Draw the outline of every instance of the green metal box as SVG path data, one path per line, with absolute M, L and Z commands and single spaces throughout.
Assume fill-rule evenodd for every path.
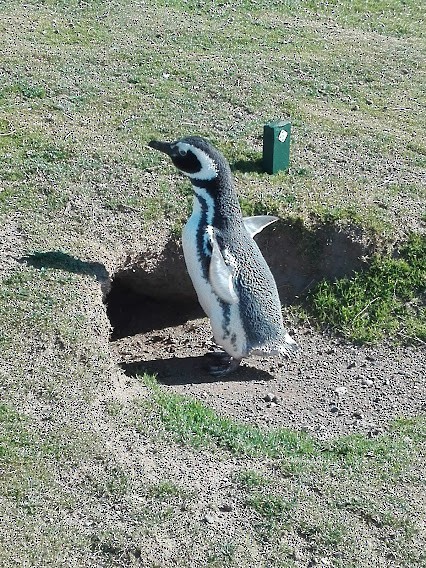
M 263 143 L 263 168 L 267 173 L 272 174 L 282 170 L 287 170 L 289 166 L 290 148 L 291 122 L 282 120 L 264 124 Z

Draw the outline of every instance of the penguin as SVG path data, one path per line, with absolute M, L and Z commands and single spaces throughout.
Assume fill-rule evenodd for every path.
M 263 229 L 279 218 L 271 216 L 243 217 L 235 189 L 232 174 L 227 160 L 207 139 L 197 136 L 188 136 L 171 143 L 151 140 L 149 146 L 168 155 L 176 168 L 191 180 L 193 192 L 193 210 L 182 232 L 182 244 L 186 265 L 200 304 L 210 321 L 215 342 L 225 351 L 210 354 L 215 360 L 208 370 L 215 377 L 223 377 L 236 370 L 242 359 L 253 355 L 274 356 L 291 356 L 299 347 L 283 326 L 281 305 L 275 280 L 262 254 L 253 237 Z

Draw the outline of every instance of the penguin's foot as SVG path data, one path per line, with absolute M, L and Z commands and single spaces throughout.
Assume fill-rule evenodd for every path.
M 208 371 L 212 376 L 219 377 L 223 377 L 228 375 L 237 369 L 240 364 L 241 359 L 237 359 L 232 357 L 225 352 L 211 352 L 207 354 L 207 357 L 216 359 L 216 364 L 209 366 Z
M 213 359 L 217 361 L 219 360 L 226 361 L 230 361 L 228 360 L 232 357 L 229 354 L 222 350 L 218 351 L 211 351 L 205 354 L 205 357 Z

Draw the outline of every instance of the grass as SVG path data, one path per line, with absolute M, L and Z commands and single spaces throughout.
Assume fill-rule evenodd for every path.
M 388 432 L 375 439 L 354 435 L 327 442 L 321 442 L 306 435 L 297 435 L 298 443 L 294 443 L 294 432 L 283 429 L 262 429 L 221 417 L 206 406 L 197 401 L 169 393 L 146 375 L 144 379 L 154 397 L 150 414 L 158 417 L 165 430 L 166 440 L 169 435 L 183 446 L 189 445 L 217 451 L 221 448 L 240 458 L 264 456 L 268 461 L 256 462 L 259 469 L 247 469 L 243 466 L 234 474 L 233 481 L 238 490 L 240 502 L 251 519 L 259 542 L 267 542 L 271 551 L 287 543 L 278 555 L 281 563 L 292 561 L 296 535 L 313 554 L 332 558 L 336 566 L 358 566 L 366 554 L 378 554 L 377 544 L 370 550 L 359 550 L 358 535 L 359 525 L 368 526 L 374 541 L 383 530 L 390 530 L 393 535 L 388 551 L 404 566 L 421 566 L 422 553 L 417 545 L 420 534 L 419 518 L 414 514 L 415 502 L 410 501 L 411 489 L 422 484 L 421 464 L 426 432 L 424 418 L 396 421 Z
M 277 214 L 304 234 L 317 223 L 343 229 L 348 223 L 381 244 L 397 241 L 399 256 L 375 259 L 368 270 L 342 282 L 323 284 L 311 297 L 318 320 L 360 340 L 401 332 L 424 342 L 423 276 L 424 239 L 415 236 L 403 247 L 403 235 L 424 230 L 424 111 L 421 105 L 424 88 L 424 6 L 413 0 L 352 1 L 241 2 L 234 4 L 156 1 L 147 6 L 128 0 L 83 2 L 54 0 L 19 2 L 0 2 L 0 321 L 0 499 L 1 503 L 0 566 L 144 566 L 281 567 L 299 568 L 315 561 L 338 567 L 392 566 L 418 568 L 425 565 L 420 501 L 424 491 L 424 419 L 401 420 L 376 440 L 354 435 L 324 443 L 294 431 L 261 429 L 224 418 L 198 402 L 170 395 L 151 379 L 132 398 L 108 346 L 109 327 L 100 286 L 130 256 L 147 255 L 146 241 L 163 231 L 177 238 L 190 206 L 189 185 L 178 178 L 169 162 L 146 147 L 151 138 L 174 139 L 184 134 L 208 136 L 229 158 L 245 214 Z M 269 177 L 260 170 L 262 126 L 266 121 L 280 117 L 292 119 L 291 167 L 288 172 Z M 231 502 L 228 513 L 219 506 Z
M 76 158 L 54 175 L 61 194 L 68 195 L 82 175 L 89 178 L 87 184 L 78 183 L 78 192 L 99 205 L 107 199 L 115 208 L 121 204 L 137 210 L 130 212 L 138 219 L 145 218 L 142 195 L 132 183 L 146 185 L 145 168 L 155 166 L 160 188 L 170 184 L 170 166 L 163 172 L 164 160 L 146 149 L 146 143 L 152 136 L 175 137 L 195 130 L 214 139 L 237 169 L 239 190 L 249 210 L 271 209 L 283 215 L 290 213 L 305 217 L 322 205 L 340 211 L 343 216 L 348 203 L 362 218 L 364 206 L 370 206 L 396 230 L 398 223 L 392 197 L 394 174 L 388 176 L 383 185 L 382 164 L 398 154 L 398 177 L 414 183 L 411 210 L 416 218 L 418 205 L 415 197 L 422 187 L 412 176 L 417 147 L 421 147 L 417 108 L 408 108 L 406 129 L 397 129 L 399 113 L 383 111 L 380 105 L 398 106 L 400 91 L 411 101 L 421 92 L 420 74 L 416 73 L 417 50 L 404 45 L 404 57 L 399 55 L 398 44 L 375 44 L 371 55 L 370 36 L 353 39 L 335 34 L 325 42 L 321 20 L 313 26 L 308 18 L 295 24 L 294 31 L 286 40 L 281 31 L 296 13 L 319 9 L 316 4 L 290 3 L 286 5 L 268 5 L 268 13 L 261 4 L 242 3 L 236 13 L 224 6 L 222 18 L 232 17 L 232 25 L 224 37 L 218 22 L 206 27 L 206 11 L 187 3 L 168 6 L 167 24 L 160 4 L 145 20 L 137 9 L 133 14 L 144 21 L 147 43 L 137 44 L 141 26 L 128 21 L 120 3 L 111 4 L 108 12 L 95 19 L 96 8 L 56 4 L 54 25 L 47 16 L 54 6 L 29 4 L 27 17 L 33 21 L 46 58 L 29 72 L 18 58 L 11 55 L 1 102 L 13 136 L 32 135 L 30 125 L 37 125 L 37 136 L 63 141 L 65 133 Z M 268 176 L 259 171 L 260 144 L 259 136 L 263 122 L 276 116 L 278 95 L 280 113 L 290 115 L 295 128 L 290 175 Z M 391 10 L 372 10 L 369 20 L 360 19 L 360 7 L 344 3 L 326 7 L 324 17 L 336 17 L 339 23 L 371 24 L 378 15 L 385 31 L 394 17 Z M 186 213 L 186 205 L 157 195 L 148 197 L 148 221 L 163 213 L 170 222 Z M 9 12 L 22 23 L 22 43 L 30 54 L 28 22 L 12 2 Z M 422 9 L 410 2 L 398 18 L 421 21 Z M 168 32 L 182 57 L 171 57 L 164 38 Z M 199 12 L 195 29 L 188 24 L 184 10 Z M 91 190 L 99 175 L 105 181 L 100 196 Z M 101 51 L 105 45 L 114 47 L 114 42 L 119 46 L 110 59 Z M 390 205 L 388 211 L 378 208 L 375 199 L 378 195 Z M 355 102 L 362 106 L 362 117 L 350 110 Z M 255 57 L 253 36 L 264 57 Z M 59 61 L 55 69 L 48 56 L 54 52 Z M 299 57 L 288 58 L 287 42 Z M 107 188 L 118 183 L 122 191 L 109 193 Z M 68 49 L 75 44 L 78 65 Z M 354 55 L 348 54 L 347 41 L 356 47 Z M 410 30 L 411 38 L 421 36 L 420 29 Z M 363 187 L 368 182 L 370 192 L 366 202 Z M 357 161 L 346 160 L 344 155 L 356 154 Z M 395 65 L 383 74 L 391 57 Z M 178 125 L 172 118 L 178 112 L 182 118 Z M 400 135 L 384 134 L 385 126 Z M 101 60 L 104 72 L 92 62 Z M 180 25 L 180 34 L 174 34 L 174 25 Z M 241 72 L 235 53 L 245 70 Z M 257 19 L 249 17 L 254 8 Z M 372 106 L 363 102 L 374 98 Z M 278 48 L 269 53 L 271 44 Z M 18 78 L 11 72 L 18 68 Z M 62 128 L 71 126 L 68 134 Z
M 384 462 L 404 463 L 407 453 L 403 450 L 405 441 L 393 433 L 389 436 L 373 440 L 361 435 L 354 435 L 343 437 L 331 442 L 320 442 L 303 432 L 297 432 L 287 429 L 272 429 L 237 423 L 229 418 L 222 417 L 209 407 L 194 399 L 167 392 L 159 386 L 155 379 L 145 374 L 142 379 L 151 391 L 161 422 L 166 430 L 180 443 L 189 444 L 197 448 L 212 444 L 236 455 L 253 456 L 261 455 L 275 459 L 284 459 L 282 472 L 288 474 L 288 466 L 296 473 L 298 469 L 292 459 L 300 457 L 302 462 L 307 457 L 314 458 L 320 456 L 324 458 L 341 459 L 349 464 L 363 457 L 371 457 Z M 408 420 L 395 423 L 393 431 L 399 431 L 408 437 L 414 436 L 416 443 L 422 443 L 425 424 L 420 418 L 418 422 Z M 239 482 L 251 486 L 262 483 L 262 478 L 248 472 Z M 422 428 L 417 432 L 417 425 Z
M 421 235 L 412 235 L 394 257 L 375 257 L 367 269 L 354 275 L 334 282 L 323 281 L 309 296 L 308 301 L 313 315 L 322 323 L 333 327 L 349 338 L 355 341 L 376 341 L 386 336 L 396 335 L 403 339 L 424 343 L 426 339 L 426 313 L 425 304 L 426 282 L 426 238 Z
M 163 392 L 147 375 L 144 380 L 152 388 L 161 409 L 161 420 L 167 429 L 171 430 L 178 441 L 191 444 L 196 447 L 203 445 L 210 439 L 220 447 L 238 453 L 250 455 L 256 455 L 260 452 L 271 457 L 277 457 L 284 451 L 293 454 L 308 454 L 313 450 L 312 441 L 307 435 L 287 430 L 273 432 L 268 436 L 256 426 L 241 428 L 230 419 L 218 416 L 212 409 L 195 400 L 188 399 L 178 395 L 171 396 Z

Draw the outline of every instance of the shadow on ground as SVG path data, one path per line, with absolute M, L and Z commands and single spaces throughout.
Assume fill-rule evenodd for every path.
M 102 263 L 93 261 L 83 261 L 68 254 L 60 251 L 50 251 L 46 252 L 38 252 L 21 257 L 18 261 L 36 268 L 50 268 L 62 270 L 72 273 L 89 275 L 95 277 L 97 281 L 102 282 L 109 280 L 109 274 L 105 267 Z
M 263 162 L 262 158 L 257 158 L 259 159 L 238 160 L 230 164 L 231 171 L 235 172 L 250 173 L 266 173 L 263 166 Z
M 137 376 L 145 373 L 156 376 L 159 383 L 171 386 L 175 385 L 198 384 L 205 384 L 223 382 L 229 383 L 233 382 L 270 380 L 272 378 L 270 374 L 265 371 L 243 365 L 232 374 L 222 379 L 209 375 L 207 370 L 209 359 L 205 356 L 195 356 L 193 357 L 175 357 L 164 359 L 143 360 L 135 362 L 124 362 L 120 364 L 126 375 L 131 376 Z

